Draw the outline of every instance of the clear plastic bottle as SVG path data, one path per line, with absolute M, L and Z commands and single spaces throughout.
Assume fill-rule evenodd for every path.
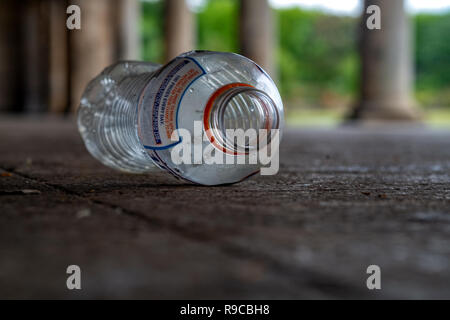
M 276 86 L 267 74 L 254 62 L 238 54 L 206 51 L 192 51 L 181 55 L 165 65 L 142 62 L 120 62 L 107 68 L 89 83 L 83 95 L 78 112 L 78 128 L 88 150 L 97 159 L 109 167 L 132 173 L 144 173 L 162 169 L 176 177 L 197 184 L 214 185 L 238 182 L 259 171 L 262 163 L 238 163 L 233 159 L 243 154 L 246 159 L 262 148 L 262 144 L 250 143 L 249 139 L 244 143 L 229 142 L 225 133 L 227 129 L 268 129 L 269 135 L 274 131 L 281 132 L 276 140 L 280 140 L 284 121 L 282 101 Z M 186 143 L 196 150 L 209 150 L 201 160 L 195 156 L 195 151 L 190 156 L 192 161 L 179 162 L 174 160 L 172 152 L 181 143 Z M 223 155 L 224 163 L 208 163 L 208 155 Z M 191 134 L 189 141 L 180 133 L 182 129 Z M 271 144 L 267 143 L 263 146 L 270 149 Z

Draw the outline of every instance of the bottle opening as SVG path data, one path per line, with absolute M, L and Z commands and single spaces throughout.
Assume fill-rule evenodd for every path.
M 234 83 L 223 87 L 217 90 L 211 97 L 205 110 L 204 119 L 205 129 L 208 137 L 213 145 L 225 152 L 237 155 L 240 154 L 248 154 L 253 151 L 256 151 L 270 143 L 271 133 L 271 129 L 279 129 L 279 116 L 275 103 L 266 93 L 247 84 L 239 83 Z

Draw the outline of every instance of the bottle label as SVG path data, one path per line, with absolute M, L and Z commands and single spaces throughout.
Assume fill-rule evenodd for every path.
M 179 57 L 170 62 L 165 68 L 148 83 L 138 104 L 138 114 L 141 115 L 138 120 L 138 131 L 141 142 L 146 149 L 151 150 L 160 150 L 170 148 L 181 141 L 171 141 L 172 134 L 178 127 L 178 110 L 185 93 L 193 82 L 206 73 L 205 71 L 196 60 L 190 57 Z
M 172 141 L 171 136 L 178 128 L 178 111 L 183 97 L 191 84 L 206 73 L 202 66 L 193 58 L 189 57 L 178 57 L 173 60 L 159 73 L 149 81 L 144 90 L 138 104 L 138 135 L 141 142 L 148 154 L 156 164 L 178 178 L 184 179 L 181 175 L 168 165 L 164 159 L 159 153 L 176 145 L 182 140 Z

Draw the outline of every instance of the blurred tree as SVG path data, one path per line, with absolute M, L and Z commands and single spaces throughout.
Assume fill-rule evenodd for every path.
M 329 15 L 315 11 L 308 11 L 298 8 L 278 9 L 279 33 L 280 43 L 278 64 L 279 63 L 281 87 L 284 94 L 295 96 L 302 87 L 306 87 L 311 99 L 317 100 L 318 91 L 331 90 L 345 94 L 354 93 L 357 81 L 358 59 L 356 48 L 356 19 L 350 17 Z
M 205 6 L 197 13 L 198 37 L 197 48 L 205 50 L 227 51 L 238 52 L 239 50 L 238 24 L 239 14 L 239 4 L 237 0 L 211 0 L 206 2 Z
M 415 17 L 415 55 L 416 77 L 416 97 L 423 106 L 430 107 L 445 107 L 450 108 L 450 12 L 443 14 L 420 14 Z
M 285 100 L 294 99 L 296 105 L 322 106 L 324 101 L 323 96 L 333 96 L 338 98 L 327 105 L 348 104 L 355 98 L 359 83 L 359 72 L 360 66 L 357 48 L 357 36 L 358 18 L 349 16 L 337 16 L 318 11 L 295 8 L 275 9 L 275 19 L 278 25 L 278 47 L 276 51 L 279 85 Z M 439 104 L 450 106 L 450 48 L 450 13 L 445 14 L 420 14 L 415 17 L 415 30 L 417 89 L 427 93 L 426 99 L 420 100 L 427 104 L 439 95 Z M 239 52 L 239 0 L 205 0 L 200 7 L 196 8 L 197 38 L 196 49 Z M 143 1 L 142 6 L 141 36 L 142 40 L 142 55 L 145 60 L 163 62 L 163 1 Z
M 415 17 L 416 43 L 415 52 L 416 62 L 417 86 L 420 90 L 425 88 L 434 89 L 442 89 L 450 86 L 450 12 L 445 14 L 440 15 L 424 14 L 420 14 Z
M 162 1 L 143 1 L 141 4 L 141 55 L 144 60 L 161 63 L 164 61 L 164 39 L 163 30 L 164 8 Z

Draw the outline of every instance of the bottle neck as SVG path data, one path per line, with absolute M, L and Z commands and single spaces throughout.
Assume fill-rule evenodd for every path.
M 218 148 L 227 153 L 236 155 L 243 154 L 248 154 L 252 152 L 257 151 L 270 143 L 272 129 L 279 129 L 280 122 L 278 110 L 273 100 L 264 92 L 249 85 L 240 83 L 234 83 L 223 87 L 217 90 L 211 97 L 205 110 L 204 121 L 206 133 L 210 141 Z

